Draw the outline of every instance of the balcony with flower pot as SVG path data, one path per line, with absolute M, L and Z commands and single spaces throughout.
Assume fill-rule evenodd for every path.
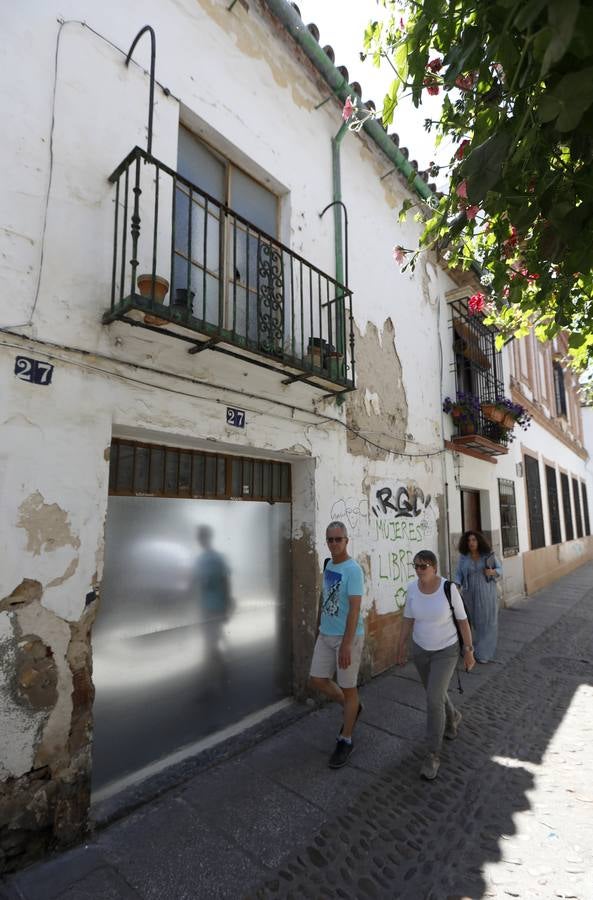
M 508 445 L 511 439 L 509 430 L 499 423 L 493 422 L 484 415 L 480 398 L 473 394 L 459 391 L 454 398 L 446 397 L 443 402 L 443 412 L 450 414 L 456 429 L 450 441 L 445 443 L 450 449 L 454 449 L 483 458 L 490 458 L 508 453 Z
M 135 147 L 109 178 L 114 187 L 114 223 L 111 302 L 102 319 L 105 325 L 118 321 L 148 329 L 153 333 L 178 339 L 190 354 L 216 351 L 282 374 L 282 384 L 301 382 L 335 395 L 355 388 L 354 329 L 351 291 L 298 254 L 144 150 Z

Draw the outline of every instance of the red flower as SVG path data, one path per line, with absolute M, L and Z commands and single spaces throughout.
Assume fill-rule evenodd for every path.
M 425 76 L 423 83 L 427 90 L 430 95 L 438 95 L 440 91 L 439 85 L 436 79 L 433 75 Z
M 468 206 L 465 210 L 466 216 L 468 220 L 474 220 L 480 208 L 476 205 L 471 205 L 473 206 Z
M 455 159 L 461 160 L 464 156 L 467 148 L 470 144 L 470 141 L 468 139 L 464 139 L 459 146 L 455 154 Z
M 456 192 L 459 197 L 463 199 L 467 199 L 467 183 L 464 179 L 457 187 Z
M 464 76 L 459 74 L 455 80 L 455 85 L 461 90 L 466 91 L 470 91 L 473 87 L 475 83 L 476 77 L 475 72 Z
M 434 73 L 438 72 L 441 68 L 443 64 L 442 59 L 437 57 L 427 63 L 427 68 Z
M 472 315 L 483 312 L 486 304 L 486 298 L 484 294 L 479 292 L 470 297 L 468 304 L 469 314 Z

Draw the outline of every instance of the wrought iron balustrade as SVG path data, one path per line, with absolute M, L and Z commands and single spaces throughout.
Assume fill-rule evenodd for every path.
M 472 423 L 457 421 L 455 439 L 472 449 L 491 455 L 506 453 L 509 442 L 508 430 L 496 422 L 491 421 L 484 413 L 484 407 L 504 397 L 504 387 L 502 363 L 502 355 L 495 347 L 496 330 L 485 325 L 480 314 L 470 315 L 466 300 L 451 301 L 453 342 L 457 394 L 473 395 L 477 402 L 477 409 L 474 414 Z
M 136 146 L 109 178 L 115 186 L 115 204 L 111 304 L 103 319 L 106 324 L 117 319 L 174 336 L 190 343 L 190 354 L 211 348 L 286 373 L 285 383 L 304 381 L 335 392 L 354 389 L 355 369 L 351 292 L 325 273 L 157 159 Z

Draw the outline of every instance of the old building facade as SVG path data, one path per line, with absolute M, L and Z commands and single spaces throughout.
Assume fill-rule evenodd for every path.
M 430 546 L 449 572 L 461 530 L 481 526 L 505 558 L 505 594 L 510 601 L 524 591 L 523 561 L 542 550 L 530 492 L 522 497 L 529 457 L 569 475 L 571 515 L 581 501 L 581 534 L 564 529 L 555 550 L 578 562 L 588 556 L 584 450 L 572 400 L 564 429 L 538 392 L 517 348 L 497 353 L 493 333 L 467 311 L 467 298 L 480 282 L 454 279 L 427 255 L 412 273 L 401 273 L 391 257 L 393 245 L 415 246 L 420 225 L 398 222 L 397 211 L 409 196 L 421 205 L 432 192 L 407 161 L 407 153 L 371 119 L 357 135 L 341 123 L 342 100 L 356 89 L 285 0 L 201 0 L 97 5 L 72 1 L 3 13 L 14 89 L 5 99 L 7 220 L 3 240 L 4 302 L 0 336 L 4 564 L 0 578 L 1 854 L 8 870 L 82 835 L 91 802 L 197 750 L 210 735 L 245 728 L 303 693 L 315 630 L 318 585 L 327 522 L 342 519 L 367 578 L 365 678 L 390 666 L 414 551 Z M 511 446 L 481 418 L 477 432 L 463 434 L 442 408 L 443 397 L 470 390 L 484 403 L 503 392 L 527 398 L 536 423 Z M 214 574 L 226 584 L 224 599 L 204 587 Z M 225 604 L 224 625 L 215 604 Z

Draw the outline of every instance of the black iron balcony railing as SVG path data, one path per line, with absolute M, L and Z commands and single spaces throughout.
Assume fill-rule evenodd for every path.
M 107 324 L 117 319 L 174 336 L 190 343 L 190 354 L 211 348 L 286 373 L 285 383 L 301 381 L 336 392 L 354 389 L 355 373 L 353 320 L 350 290 L 152 156 L 136 146 L 109 178 L 115 185 L 115 213 L 111 303 L 102 320 Z
M 498 423 L 490 420 L 484 413 L 484 408 L 505 396 L 502 365 L 502 355 L 495 347 L 496 330 L 485 325 L 481 314 L 471 315 L 465 300 L 451 301 L 454 358 L 457 394 L 473 399 L 474 405 L 471 416 L 456 420 L 456 432 L 454 439 L 473 449 L 492 455 L 506 453 L 509 441 L 509 432 Z

